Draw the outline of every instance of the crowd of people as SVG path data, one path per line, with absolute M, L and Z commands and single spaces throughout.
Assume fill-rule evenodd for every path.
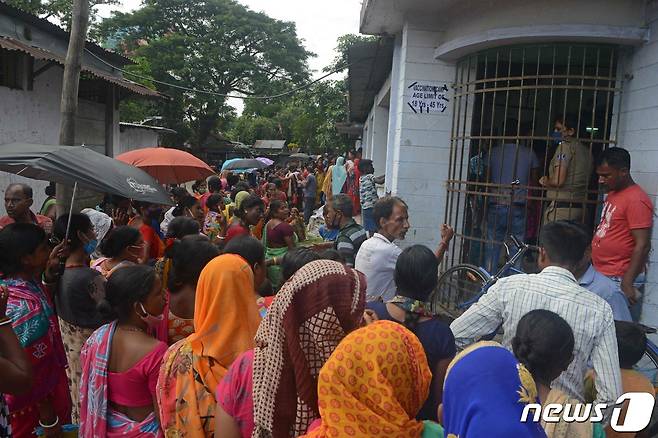
M 642 357 L 647 341 L 644 329 L 630 320 L 628 293 L 646 261 L 646 251 L 636 245 L 652 222 L 652 204 L 630 175 L 630 156 L 618 147 L 603 155 L 597 170 L 609 192 L 600 224 L 593 237 L 584 226 L 565 220 L 550 221 L 540 230 L 539 274 L 520 274 L 501 279 L 450 326 L 428 303 L 438 284 L 439 269 L 455 233 L 446 223 L 438 231 L 440 243 L 434 251 L 423 245 L 398 246 L 410 228 L 410 209 L 401 197 L 378 197 L 373 164 L 356 153 L 331 159 L 265 172 L 253 179 L 225 173 L 194 184 L 192 193 L 184 187 L 171 188 L 172 208 L 108 196 L 100 206 L 53 219 L 32 213 L 32 188 L 14 183 L 4 191 L 7 216 L 0 218 L 0 437 L 64 436 L 72 424 L 80 437 L 219 437 L 223 438 L 354 437 L 520 437 L 583 438 L 619 435 L 608 426 L 610 410 L 602 423 L 519 421 L 527 404 L 574 404 L 591 400 L 611 406 L 624 391 L 655 392 L 651 381 L 632 368 Z M 317 206 L 323 206 L 324 231 L 332 240 L 307 244 L 307 224 Z M 501 330 L 500 343 L 490 340 Z

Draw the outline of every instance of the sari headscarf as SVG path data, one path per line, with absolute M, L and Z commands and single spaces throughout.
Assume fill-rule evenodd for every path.
M 88 216 L 93 226 L 97 241 L 101 242 L 107 234 L 111 228 L 113 223 L 111 217 L 104 213 L 91 208 L 85 208 L 80 212 Z
M 332 195 L 333 195 L 332 191 L 333 173 L 333 169 L 334 165 L 330 165 L 327 169 L 322 186 L 322 192 L 324 192 L 325 198 L 325 202 L 331 199 Z
M 416 336 L 400 324 L 389 321 L 378 321 L 351 333 L 342 341 L 321 370 L 318 387 L 320 412 L 322 419 L 322 425 L 304 437 L 322 438 L 351 436 L 392 438 L 397 437 L 419 438 L 423 434 L 424 424 L 414 419 L 427 397 L 432 376 L 423 347 Z
M 45 289 L 40 280 L 26 280 L 18 278 L 0 278 L 0 285 L 6 286 L 9 292 L 6 313 L 11 320 L 13 329 L 32 367 L 34 377 L 32 386 L 24 394 L 6 394 L 5 399 L 11 413 L 13 434 L 18 437 L 29 435 L 38 424 L 39 418 L 38 405 L 45 399 L 57 400 L 54 406 L 61 423 L 65 424 L 70 420 L 71 408 L 70 394 L 66 372 L 67 360 L 56 313 L 49 292 Z
M 249 192 L 245 191 L 241 191 L 236 194 L 235 198 L 235 202 L 234 202 L 236 210 L 239 210 L 243 201 L 247 199 L 250 195 Z
M 321 368 L 343 338 L 361 325 L 365 303 L 366 280 L 363 274 L 334 261 L 320 260 L 305 265 L 282 286 L 257 332 L 254 359 L 253 391 L 255 428 L 252 437 L 257 438 L 264 437 L 285 438 L 304 434 L 311 422 L 320 417 L 317 402 L 317 379 Z
M 134 421 L 123 414 L 108 407 L 108 367 L 113 335 L 116 329 L 116 321 L 98 328 L 86 342 L 81 352 L 82 374 L 80 380 L 80 422 L 79 437 L 106 437 L 110 438 L 119 437 L 136 438 L 159 437 L 163 436 L 155 413 L 151 413 L 141 422 Z
M 332 169 L 331 181 L 332 185 L 332 194 L 335 195 L 340 194 L 347 178 L 347 171 L 345 167 L 345 160 L 343 157 L 339 157 L 336 162 Z
M 171 346 L 164 357 L 158 381 L 157 392 L 161 420 L 166 436 L 204 437 L 212 435 L 214 428 L 215 396 L 216 388 L 232 363 L 240 354 L 254 347 L 254 339 L 260 320 L 253 282 L 253 274 L 249 264 L 237 255 L 225 254 L 210 261 L 202 271 L 197 284 L 194 319 L 195 333 Z
M 530 372 L 518 362 L 512 353 L 495 342 L 488 341 L 476 343 L 458 354 L 449 365 L 446 375 L 443 394 L 443 425 L 447 436 L 453 435 L 461 438 L 476 437 L 547 437 L 540 424 L 532 422 L 523 423 L 519 422 L 524 408 L 528 403 L 538 403 L 536 386 Z

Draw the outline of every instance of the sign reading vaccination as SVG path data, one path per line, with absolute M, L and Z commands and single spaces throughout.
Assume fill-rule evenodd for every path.
M 408 86 L 406 95 L 407 99 L 407 105 L 415 113 L 442 113 L 446 110 L 449 99 L 445 96 L 448 92 L 448 88 L 446 84 L 440 86 L 416 81 L 412 83 Z

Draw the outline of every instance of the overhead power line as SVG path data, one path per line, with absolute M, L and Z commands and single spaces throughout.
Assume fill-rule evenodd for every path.
M 291 89 L 285 92 L 269 96 L 247 96 L 240 95 L 219 93 L 214 91 L 192 88 L 184 86 L 161 81 L 131 72 L 116 66 L 103 59 L 85 47 L 85 51 L 104 64 L 111 68 L 119 71 L 126 75 L 158 84 L 195 93 L 206 94 L 220 97 L 241 99 L 266 100 L 278 98 L 293 94 L 301 90 L 308 88 L 313 85 L 332 75 L 340 72 L 352 65 L 364 60 L 362 59 L 346 65 L 343 67 L 335 69 L 316 79 L 307 83 Z

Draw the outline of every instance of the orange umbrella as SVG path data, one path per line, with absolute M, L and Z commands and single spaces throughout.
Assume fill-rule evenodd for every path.
M 177 184 L 195 180 L 204 179 L 215 173 L 207 164 L 190 153 L 177 149 L 156 147 L 158 148 L 144 148 L 124 153 L 116 157 L 116 159 L 139 168 L 152 176 L 162 184 Z

